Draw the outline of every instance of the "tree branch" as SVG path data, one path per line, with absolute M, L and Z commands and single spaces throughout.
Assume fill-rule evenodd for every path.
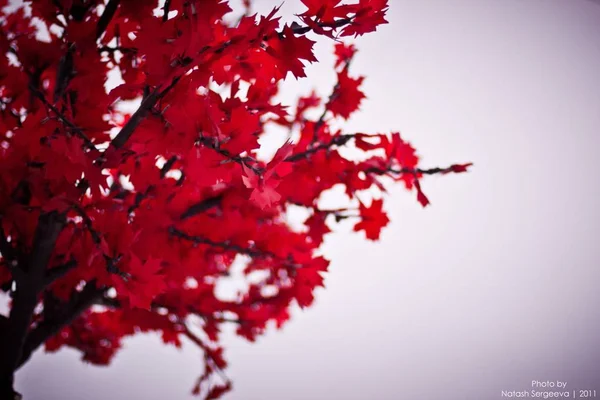
M 258 175 L 259 175 L 263 172 L 261 168 L 254 165 L 257 161 L 253 158 L 248 156 L 243 156 L 235 155 L 231 153 L 227 150 L 221 148 L 219 143 L 215 138 L 211 137 L 201 136 L 196 140 L 200 143 L 215 151 L 228 159 L 224 161 L 230 161 L 235 162 L 241 165 L 245 166 L 250 169 Z
M 163 97 L 168 91 L 172 89 L 181 77 L 174 77 L 171 84 L 161 91 L 157 87 L 147 96 L 144 99 L 138 108 L 127 122 L 114 138 L 111 142 L 112 146 L 118 149 L 122 148 L 145 117 L 148 112 L 152 109 L 159 99 Z
M 354 134 L 346 134 L 335 137 L 328 142 L 320 144 L 305 151 L 300 153 L 294 154 L 286 158 L 284 161 L 291 162 L 297 161 L 304 158 L 309 155 L 323 149 L 328 149 L 335 145 L 342 146 L 346 144 L 349 140 L 355 136 Z
M 160 177 L 163 178 L 166 176 L 166 175 L 171 169 L 175 163 L 178 159 L 178 157 L 176 156 L 172 156 L 170 159 L 165 162 L 160 171 Z
M 12 246 L 8 240 L 6 236 L 3 228 L 1 224 L 1 217 L 0 219 L 0 253 L 4 259 L 4 260 L 9 261 L 15 260 L 16 258 L 15 250 Z
M 100 38 L 107 28 L 117 9 L 120 2 L 120 0 L 110 0 L 107 4 L 97 24 L 96 31 L 96 39 Z
M 94 281 L 89 281 L 81 292 L 75 293 L 64 307 L 60 309 L 59 313 L 40 322 L 35 328 L 30 331 L 25 340 L 22 353 L 17 365 L 17 369 L 27 362 L 35 350 L 41 346 L 44 342 L 56 334 L 94 304 L 97 300 L 103 296 L 105 289 L 101 288 L 96 288 Z
M 168 229 L 169 234 L 173 235 L 173 236 L 183 240 L 189 241 L 195 244 L 203 244 L 226 251 L 231 251 L 253 257 L 271 258 L 281 263 L 285 266 L 291 268 L 302 267 L 293 260 L 291 255 L 288 255 L 288 258 L 283 258 L 270 251 L 263 250 L 256 248 L 253 243 L 247 247 L 245 247 L 226 241 L 218 242 L 202 236 L 197 236 L 191 235 L 171 225 Z
M 25 337 L 30 325 L 35 308 L 38 302 L 38 298 L 44 287 L 45 270 L 47 266 L 59 235 L 65 223 L 64 215 L 53 211 L 40 214 L 34 237 L 32 250 L 24 274 L 24 278 L 17 283 L 15 294 L 6 329 L 1 333 L 0 348 L 0 398 L 12 398 L 16 395 L 13 389 L 14 374 L 22 353 Z
M 68 86 L 68 85 L 74 74 L 73 65 L 73 55 L 74 45 L 70 45 L 65 54 L 61 57 L 57 71 L 56 80 L 53 100 L 55 104 L 60 98 L 62 98 Z
M 227 242 L 229 241 L 221 242 L 217 242 L 207 238 L 199 236 L 192 236 L 172 226 L 168 229 L 170 234 L 178 238 L 198 244 L 204 244 L 227 251 L 234 251 L 240 254 L 248 255 L 253 257 L 266 256 L 274 257 L 274 254 L 267 252 L 263 252 L 259 250 L 248 247 L 244 247 Z
M 46 287 L 48 286 L 58 279 L 62 277 L 77 266 L 77 262 L 74 258 L 65 263 L 52 268 L 47 271 L 45 275 L 45 279 L 44 286 Z
M 441 174 L 466 172 L 468 167 L 472 166 L 472 162 L 467 164 L 453 164 L 448 167 L 444 168 L 438 167 L 426 169 L 418 168 L 406 168 L 396 169 L 392 168 L 384 169 L 373 167 L 366 170 L 365 173 L 372 173 L 383 174 L 387 173 L 400 174 L 406 174 L 417 175 L 415 174 L 430 175 Z
M 118 149 L 122 148 L 138 126 L 143 120 L 147 114 L 157 102 L 161 98 L 170 90 L 174 87 L 182 75 L 174 77 L 170 85 L 160 92 L 157 87 L 146 97 L 125 125 L 113 139 L 110 145 Z M 348 24 L 352 22 L 352 18 L 345 18 L 329 24 L 320 24 L 320 26 L 337 28 Z M 100 23 L 107 13 L 112 3 L 117 3 L 112 5 L 114 9 L 107 20 L 106 25 L 116 10 L 119 0 L 110 0 L 98 24 L 100 27 Z M 293 32 L 297 34 L 304 34 L 312 29 L 309 27 L 298 26 L 293 28 Z M 229 42 L 222 45 L 215 53 L 222 52 Z M 251 169 L 256 167 L 245 164 Z M 279 33 L 280 37 L 284 33 Z M 102 31 L 107 28 L 105 26 Z
M 97 151 L 97 150 L 94 144 L 85 134 L 82 128 L 77 126 L 69 120 L 52 104 L 47 100 L 43 93 L 36 88 L 32 85 L 29 85 L 29 88 L 32 94 L 36 97 L 49 109 L 53 112 L 62 123 L 72 129 L 84 142 L 88 148 L 92 149 Z
M 201 201 L 190 206 L 181 216 L 181 221 L 191 217 L 202 213 L 214 207 L 218 206 L 221 202 L 223 198 L 223 194 L 219 194 L 219 195 L 212 197 L 207 198 Z
M 138 108 L 127 122 L 111 142 L 111 146 L 118 149 L 122 148 L 145 117 L 148 112 L 152 109 L 159 99 L 163 97 L 166 93 L 174 87 L 182 75 L 174 77 L 170 85 L 160 92 L 157 87 L 147 96 L 144 99 Z M 352 18 L 346 18 L 330 24 L 319 24 L 325 27 L 340 27 L 352 22 Z M 110 19 L 114 13 L 118 4 L 119 0 L 110 0 L 100 20 L 102 20 L 112 3 L 118 3 L 111 5 L 115 8 L 110 15 Z M 307 26 L 305 27 L 299 26 L 294 28 L 293 32 L 297 34 L 304 34 L 312 29 Z M 215 53 L 222 52 L 229 42 L 222 45 Z M 250 168 L 254 170 L 253 166 L 246 164 Z M 245 160 L 235 160 L 243 162 Z M 283 34 L 279 33 L 280 37 Z
M 332 28 L 334 29 L 342 27 L 351 23 L 354 17 L 348 17 L 350 18 L 345 18 L 337 20 L 331 23 L 326 23 L 320 22 L 316 24 L 322 28 Z M 291 26 L 293 33 L 298 34 L 305 34 L 311 31 L 313 29 L 309 26 L 303 26 L 296 23 Z M 282 32 L 278 32 L 279 37 L 283 37 L 284 33 Z
M 163 8 L 163 14 L 162 21 L 165 22 L 168 20 L 168 15 L 170 10 L 171 0 L 165 0 L 165 2 Z
M 232 318 L 227 318 L 222 316 L 205 314 L 200 312 L 196 309 L 192 307 L 188 307 L 186 311 L 203 319 L 221 323 L 243 324 L 246 322 L 243 320 Z M 106 294 L 95 300 L 93 304 L 109 308 L 116 309 L 120 309 L 123 305 L 115 298 L 106 297 Z M 176 313 L 177 311 L 165 305 L 153 301 L 151 304 L 151 308 L 154 312 L 158 309 L 166 309 L 172 313 Z
M 221 378 L 226 384 L 231 384 L 230 380 L 212 356 L 212 352 L 209 346 L 203 342 L 200 338 L 193 333 L 188 326 L 183 320 L 180 320 L 179 323 L 183 329 L 183 332 L 186 337 L 203 350 L 205 358 L 207 362 L 211 367 Z

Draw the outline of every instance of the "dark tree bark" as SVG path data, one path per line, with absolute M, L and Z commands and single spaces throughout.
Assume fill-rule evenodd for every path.
M 105 290 L 101 288 L 97 288 L 94 281 L 89 281 L 82 291 L 73 294 L 70 300 L 65 304 L 60 304 L 56 313 L 49 315 L 44 314 L 44 319 L 29 332 L 25 339 L 21 355 L 16 367 L 18 369 L 27 362 L 35 350 L 37 349 L 50 338 L 59 333 L 61 329 L 69 324 L 99 300 L 103 295 Z
M 7 321 L 5 321 L 0 340 L 0 399 L 13 399 L 21 397 L 13 390 L 14 373 L 18 366 L 21 358 L 26 335 L 29 329 L 34 311 L 40 295 L 44 288 L 45 273 L 57 239 L 64 225 L 64 216 L 54 211 L 47 213 L 42 213 L 39 217 L 32 248 L 25 265 L 16 265 L 15 268 L 23 269 L 16 279 L 16 289 L 14 293 L 12 307 Z

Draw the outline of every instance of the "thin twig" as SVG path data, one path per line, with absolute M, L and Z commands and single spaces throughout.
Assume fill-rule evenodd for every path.
M 29 88 L 32 93 L 54 113 L 61 122 L 73 130 L 85 143 L 88 148 L 98 151 L 95 146 L 93 142 L 84 134 L 84 130 L 76 125 L 65 117 L 56 107 L 47 100 L 43 93 L 36 88 L 30 84 Z

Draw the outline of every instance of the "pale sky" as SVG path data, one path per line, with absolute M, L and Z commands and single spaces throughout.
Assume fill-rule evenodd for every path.
M 598 156 L 600 148 L 600 4 L 584 0 L 390 0 L 389 24 L 357 41 L 358 50 L 351 72 L 368 76 L 363 86 L 368 98 L 346 127 L 347 131 L 380 132 L 399 131 L 417 147 L 425 167 L 471 161 L 476 164 L 469 174 L 427 178 L 422 184 L 433 205 L 423 210 L 413 195 L 398 187 L 390 191 L 387 207 L 391 221 L 378 243 L 367 242 L 362 235 L 351 233 L 351 224 L 343 224 L 327 239 L 324 252 L 332 261 L 325 285 L 312 308 L 296 312 L 284 330 L 270 332 L 254 344 L 228 333 L 223 336 L 235 390 L 225 400 L 500 399 L 501 390 L 531 390 L 531 380 L 565 380 L 569 389 L 600 389 L 600 250 Z M 17 377 L 17 387 L 27 400 L 186 399 L 202 367 L 201 352 L 189 344 L 181 350 L 163 346 L 157 337 L 152 335 L 130 338 L 109 368 L 84 365 L 72 349 L 49 355 L 38 352 Z M 321 39 L 316 51 L 320 63 L 307 68 L 308 79 L 288 83 L 282 99 L 289 104 L 299 92 L 315 87 L 328 94 L 333 82 L 331 42 Z M 287 0 L 279 13 L 289 21 L 302 9 L 299 1 Z M 255 10 L 263 13 L 281 2 L 258 1 Z

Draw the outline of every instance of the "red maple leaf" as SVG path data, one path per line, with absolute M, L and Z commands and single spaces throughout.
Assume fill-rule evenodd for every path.
M 374 32 L 379 25 L 389 23 L 385 19 L 385 15 L 388 9 L 388 0 L 360 0 L 359 4 L 355 6 L 357 9 L 352 23 L 343 28 L 341 36 L 360 36 L 366 33 Z
M 337 68 L 348 63 L 353 57 L 357 50 L 353 44 L 345 45 L 347 44 L 341 43 L 336 43 L 335 48 L 335 53 L 334 51 L 336 57 L 335 68 Z
M 364 93 L 359 88 L 364 79 L 363 77 L 355 78 L 348 77 L 348 71 L 344 70 L 338 73 L 338 85 L 328 105 L 329 110 L 335 115 L 348 119 L 352 113 L 358 110 L 361 102 L 365 97 Z
M 389 219 L 383 209 L 383 200 L 373 200 L 370 206 L 368 207 L 361 203 L 359 207 L 360 215 L 361 220 L 353 226 L 354 231 L 364 230 L 366 237 L 371 240 L 378 240 L 380 235 L 381 229 L 389 223 Z
M 284 79 L 290 71 L 296 78 L 307 76 L 304 70 L 305 64 L 300 60 L 305 60 L 309 62 L 316 62 L 318 61 L 314 55 L 312 49 L 315 42 L 304 36 L 296 36 L 293 32 L 290 26 L 285 25 L 281 36 L 278 35 L 268 41 L 268 45 L 267 52 L 277 60 L 277 65 Z
M 164 276 L 160 274 L 161 268 L 161 261 L 156 259 L 149 259 L 143 262 L 134 254 L 130 254 L 127 266 L 122 272 L 123 275 L 112 275 L 112 281 L 117 291 L 117 296 L 124 299 L 131 307 L 136 307 L 144 309 L 149 309 L 153 299 L 164 291 L 166 287 L 164 280 Z
M 304 223 L 308 228 L 308 234 L 312 241 L 316 245 L 320 245 L 323 241 L 323 236 L 331 231 L 326 223 L 327 213 L 315 211 Z

